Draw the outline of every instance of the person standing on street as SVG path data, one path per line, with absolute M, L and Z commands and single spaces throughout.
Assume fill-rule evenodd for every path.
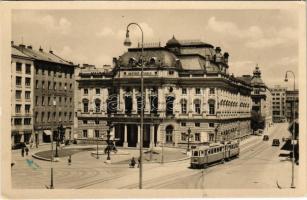
M 26 156 L 28 156 L 29 150 L 30 149 L 26 146 L 25 148 Z
M 21 154 L 23 158 L 24 156 L 24 154 L 25 150 L 23 146 L 21 149 Z

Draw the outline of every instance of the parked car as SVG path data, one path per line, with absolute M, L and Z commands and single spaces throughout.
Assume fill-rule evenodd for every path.
M 268 141 L 269 140 L 269 136 L 268 135 L 264 135 L 263 137 L 263 141 Z
M 280 144 L 280 143 L 279 139 L 273 139 L 272 144 L 272 146 L 279 146 Z
M 19 149 L 23 148 L 21 147 L 26 147 L 25 143 L 21 142 L 22 143 L 17 143 L 12 146 L 12 150 Z

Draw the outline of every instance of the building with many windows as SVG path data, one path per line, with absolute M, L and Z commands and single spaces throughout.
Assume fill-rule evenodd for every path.
M 76 102 L 75 106 L 76 114 L 75 120 L 76 124 L 75 133 L 77 138 L 93 138 L 104 135 L 108 129 L 108 123 L 112 123 L 114 127 L 112 132 L 118 140 L 116 145 L 128 147 L 138 147 L 140 142 L 140 122 L 141 98 L 140 77 L 141 69 L 140 65 L 144 65 L 144 147 L 150 147 L 162 144 L 173 146 L 187 145 L 188 140 L 194 143 L 201 143 L 244 138 L 250 134 L 251 89 L 250 85 L 228 74 L 228 62 L 229 56 L 228 52 L 223 53 L 220 47 L 215 48 L 210 44 L 199 41 L 180 41 L 174 37 L 163 47 L 158 44 L 149 46 L 145 45 L 143 56 L 140 48 L 129 48 L 127 52 L 117 58 L 114 58 L 114 65 L 111 70 L 101 69 L 96 69 L 92 66 L 85 67 L 78 72 L 76 79 Z
M 49 142 L 51 133 L 53 131 L 57 131 L 57 127 L 61 125 L 65 128 L 65 136 L 68 138 L 72 136 L 74 104 L 74 71 L 75 65 L 59 57 L 51 51 L 44 51 L 41 47 L 39 50 L 35 50 L 30 46 L 26 46 L 22 44 L 20 45 L 12 45 L 13 49 L 25 55 L 33 60 L 33 66 L 31 83 L 32 89 L 31 89 L 33 100 L 33 107 L 29 109 L 33 112 L 33 125 L 35 141 L 36 143 L 43 142 Z M 25 85 L 27 85 L 27 80 L 25 80 Z
M 30 139 L 33 132 L 33 82 L 34 66 L 32 58 L 12 47 L 11 58 L 11 128 L 11 137 L 12 137 L 11 141 L 12 145 L 20 142 L 24 142 L 28 143 Z
M 286 117 L 288 121 L 292 121 L 294 116 L 294 119 L 298 119 L 299 113 L 299 91 L 297 90 L 287 90 L 286 93 L 286 112 L 285 110 Z
M 256 66 L 254 71 L 253 72 L 253 76 L 248 75 L 244 75 L 241 77 L 239 77 L 239 79 L 245 81 L 245 82 L 250 84 L 252 88 L 251 96 L 252 100 L 252 110 L 261 114 L 265 121 L 265 125 L 266 127 L 270 127 L 271 126 L 273 122 L 272 117 L 272 95 L 270 90 L 265 84 L 261 78 L 261 72 L 258 66 Z
M 280 121 L 285 119 L 286 117 L 286 93 L 287 87 L 281 87 L 280 85 L 276 85 L 270 89 L 272 94 L 272 101 L 273 117 L 273 121 L 279 122 Z

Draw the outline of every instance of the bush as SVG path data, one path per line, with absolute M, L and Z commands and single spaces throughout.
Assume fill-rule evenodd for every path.
M 77 140 L 75 139 L 74 138 L 73 144 L 77 144 Z

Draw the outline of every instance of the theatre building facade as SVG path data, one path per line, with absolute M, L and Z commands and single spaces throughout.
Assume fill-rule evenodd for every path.
M 138 147 L 140 142 L 141 78 L 140 80 L 142 62 L 144 71 L 144 147 L 151 147 L 163 144 L 169 146 L 183 146 L 189 143 L 201 143 L 246 138 L 250 133 L 251 86 L 236 78 L 228 73 L 228 64 L 229 54 L 226 52 L 222 54 L 221 48 L 199 41 L 181 41 L 173 37 L 164 47 L 157 45 L 145 46 L 143 54 L 140 48 L 131 48 L 118 58 L 114 58 L 114 65 L 111 70 L 99 69 L 92 67 L 86 67 L 79 70 L 76 80 L 76 114 L 75 120 L 76 126 L 75 131 L 76 137 L 81 139 L 103 137 L 112 123 L 111 134 L 118 139 L 116 145 L 127 147 Z

